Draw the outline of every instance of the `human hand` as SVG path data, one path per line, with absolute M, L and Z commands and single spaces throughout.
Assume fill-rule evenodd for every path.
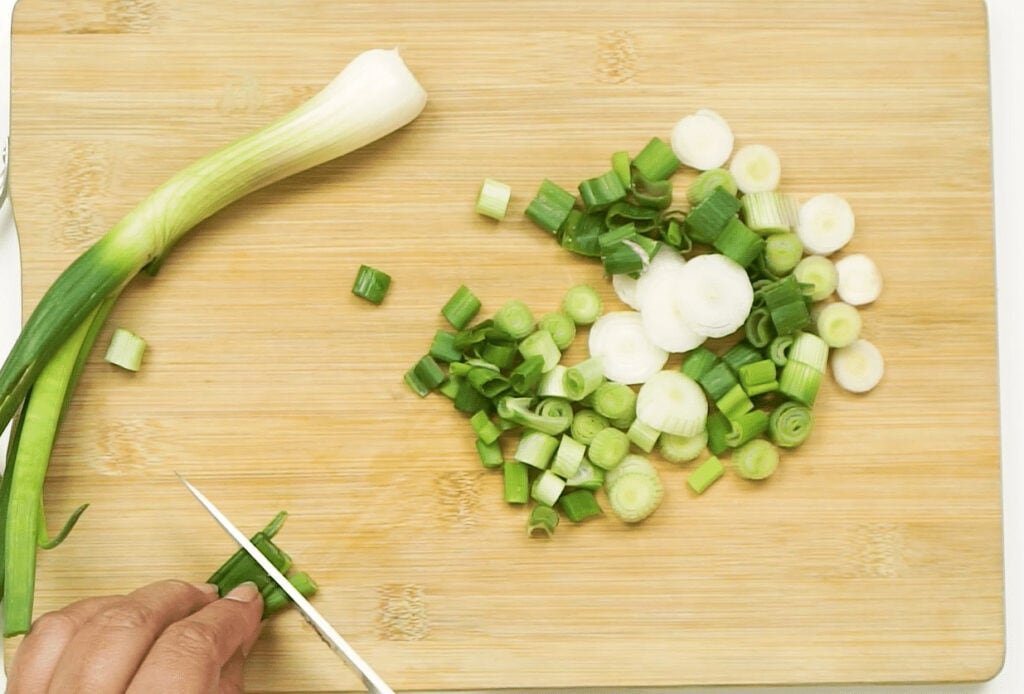
M 259 635 L 263 605 L 261 595 L 253 584 L 243 584 L 220 600 L 215 585 L 196 585 L 174 580 L 151 584 L 124 596 L 95 597 L 79 601 L 37 619 L 15 654 L 9 675 L 8 694 L 35 694 L 43 692 L 138 693 L 172 692 L 180 694 L 243 692 L 243 662 Z

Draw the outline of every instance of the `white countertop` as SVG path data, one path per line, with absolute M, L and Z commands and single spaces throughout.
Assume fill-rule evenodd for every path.
M 832 686 L 745 688 L 715 688 L 715 694 L 922 694 L 1024 694 L 1024 541 L 1024 503 L 1021 498 L 1024 493 L 1024 368 L 1024 333 L 1019 318 L 1024 300 L 1024 150 L 1020 129 L 1024 126 L 1024 0 L 988 0 L 991 56 L 996 245 L 1000 367 L 1005 556 L 1007 594 L 1006 663 L 1001 673 L 992 681 L 976 685 L 866 686 Z M 0 111 L 7 117 L 5 88 L 0 98 Z M 4 297 L 0 297 L 0 310 L 8 308 Z M 0 345 L 14 337 L 0 335 Z M 4 689 L 3 674 L 0 670 L 0 690 Z M 11 0 L 0 0 L 2 6 L 12 5 Z

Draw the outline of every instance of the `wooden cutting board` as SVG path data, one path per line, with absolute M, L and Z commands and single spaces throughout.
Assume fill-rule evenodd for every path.
M 316 604 L 395 688 L 410 689 L 980 680 L 1000 669 L 1004 647 L 999 448 L 986 21 L 983 3 L 924 0 L 824 2 L 733 0 L 628 3 L 320 2 L 313 0 L 21 0 L 15 17 L 12 187 L 24 251 L 25 309 L 31 309 L 57 273 L 149 191 L 190 160 L 273 119 L 308 97 L 364 48 L 398 46 L 431 95 L 421 119 L 391 138 L 259 193 L 208 221 L 176 249 L 157 279 L 139 279 L 119 303 L 83 380 L 53 459 L 46 495 L 51 527 L 84 500 L 92 505 L 68 543 L 40 559 L 37 614 L 81 597 L 123 591 L 171 575 L 201 581 L 234 547 L 175 480 L 174 471 L 187 475 L 249 532 L 283 508 L 292 513 L 280 542 L 323 585 Z M 574 527 L 566 523 L 551 541 L 526 538 L 523 510 L 502 503 L 500 475 L 480 469 L 466 421 L 441 397 L 415 398 L 401 381 L 442 323 L 437 310 L 461 282 L 478 292 L 487 313 L 518 297 L 540 312 L 553 309 L 568 286 L 590 281 L 618 306 L 597 265 L 568 255 L 521 216 L 544 176 L 568 186 L 606 170 L 610 154 L 668 134 L 676 119 L 704 106 L 728 118 L 740 144 L 769 143 L 784 162 L 782 188 L 802 199 L 823 191 L 844 194 L 856 210 L 858 233 L 847 251 L 870 253 L 885 275 L 885 295 L 864 311 L 865 332 L 886 354 L 888 373 L 877 391 L 859 398 L 825 385 L 813 437 L 765 484 L 750 484 L 730 474 L 699 499 L 684 488 L 688 469 L 659 463 L 667 489 L 662 509 L 637 528 L 608 517 Z M 273 618 L 248 667 L 250 689 L 258 691 L 356 689 L 357 681 L 293 613 Z M 151 344 L 143 371 L 133 376 L 102 363 L 102 347 L 114 325 L 136 330 Z M 509 220 L 496 225 L 472 212 L 477 186 L 486 175 L 509 182 L 515 190 Z M 378 309 L 348 291 L 361 262 L 393 274 L 392 291 Z

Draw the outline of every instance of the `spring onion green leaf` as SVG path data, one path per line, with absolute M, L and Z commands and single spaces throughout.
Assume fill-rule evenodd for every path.
M 562 495 L 558 502 L 558 506 L 570 521 L 577 523 L 602 514 L 602 511 L 593 492 L 586 489 L 577 489 Z
M 812 410 L 804 405 L 791 401 L 786 401 L 777 406 L 770 415 L 768 425 L 769 437 L 775 445 L 784 448 L 794 448 L 805 442 L 813 429 L 814 420 Z
M 702 172 L 688 187 L 686 193 L 687 200 L 692 207 L 698 205 L 711 195 L 714 190 L 720 187 L 727 191 L 731 195 L 735 196 L 738 191 L 734 178 L 730 172 L 721 168 L 714 168 Z
M 685 225 L 691 239 L 696 242 L 712 245 L 724 229 L 729 221 L 737 212 L 740 208 L 740 201 L 721 186 L 714 189 L 710 195 L 690 211 L 685 220 Z
M 726 437 L 726 443 L 731 448 L 737 447 L 766 432 L 769 425 L 769 414 L 762 410 L 755 409 L 744 413 L 730 421 L 732 429 Z
M 357 272 L 351 291 L 354 295 L 375 304 L 381 304 L 391 284 L 391 277 L 386 273 L 367 265 L 361 265 Z
M 461 360 L 463 355 L 455 346 L 455 334 L 444 330 L 438 330 L 435 335 L 430 347 L 429 354 L 436 360 L 444 362 L 456 362 Z
M 610 170 L 603 175 L 583 181 L 578 187 L 586 212 L 591 212 L 605 209 L 614 203 L 625 198 L 627 192 L 614 170 Z
M 461 330 L 474 318 L 481 308 L 481 301 L 463 284 L 452 296 L 441 309 L 441 313 L 455 329 Z
M 632 165 L 635 170 L 644 177 L 652 181 L 661 181 L 669 178 L 678 170 L 681 165 L 680 161 L 675 155 L 670 145 L 660 138 L 654 137 L 648 143 L 636 156 L 633 160 Z
M 506 215 L 511 196 L 511 187 L 499 181 L 489 178 L 485 178 L 479 191 L 475 209 L 480 214 L 501 221 Z
M 618 151 L 613 154 L 611 158 L 612 169 L 615 173 L 623 187 L 627 189 L 631 186 L 631 160 L 628 151 Z
M 512 460 L 503 462 L 503 479 L 504 499 L 506 503 L 515 504 L 524 504 L 528 501 L 529 495 L 528 466 L 522 462 Z
M 719 362 L 719 358 L 712 351 L 705 347 L 701 346 L 690 352 L 685 359 L 681 368 L 682 372 L 694 380 L 698 381 Z
M 573 195 L 546 178 L 542 183 L 535 198 L 531 201 L 525 211 L 525 215 L 541 228 L 553 233 L 557 232 L 569 216 L 575 203 L 575 199 Z

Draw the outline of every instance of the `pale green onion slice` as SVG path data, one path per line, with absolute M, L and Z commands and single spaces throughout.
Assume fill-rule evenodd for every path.
M 611 470 L 606 473 L 604 485 L 606 489 L 609 489 L 625 476 L 632 474 L 640 474 L 659 479 L 660 477 L 655 467 L 646 457 L 634 454 L 629 454 L 623 459 L 621 463 Z
M 586 284 L 580 284 L 569 289 L 562 302 L 562 311 L 567 315 L 578 325 L 591 325 L 598 319 L 603 309 L 603 304 L 600 297 L 594 288 Z
M 594 465 L 585 457 L 581 463 L 579 468 L 573 476 L 566 480 L 566 487 L 589 489 L 593 491 L 602 487 L 605 476 L 604 470 Z
M 546 470 L 535 479 L 531 489 L 531 498 L 541 504 L 548 506 L 554 506 L 565 487 L 565 480 L 560 477 L 549 470 Z
M 882 276 L 877 266 L 869 256 L 862 254 L 848 255 L 835 263 L 838 277 L 837 290 L 840 299 L 849 304 L 856 306 L 870 304 L 879 298 L 882 288 Z
M 475 209 L 480 214 L 499 221 L 505 218 L 511 196 L 511 187 L 499 181 L 489 178 L 485 178 L 481 186 L 478 196 Z
M 668 352 L 656 346 L 647 334 L 641 313 L 632 311 L 620 311 L 604 314 L 592 326 L 587 340 L 591 357 L 600 359 L 604 375 L 609 380 L 629 385 L 642 383 L 662 369 L 668 359 Z
M 514 459 L 538 469 L 546 469 L 557 449 L 560 441 L 553 436 L 537 431 L 526 431 L 521 437 L 514 455 Z
M 754 144 L 745 146 L 735 153 L 729 166 L 729 170 L 736 182 L 738 189 L 744 193 L 750 193 L 772 191 L 777 187 L 781 176 L 781 164 L 778 156 L 773 149 L 767 146 Z
M 696 459 L 706 447 L 708 442 L 708 435 L 706 429 L 702 430 L 693 436 L 684 436 L 662 433 L 658 440 L 658 451 L 662 457 L 670 463 L 679 464 L 689 462 Z
M 812 285 L 810 296 L 811 300 L 815 302 L 822 301 L 833 293 L 837 287 L 838 275 L 834 264 L 829 258 L 819 255 L 811 255 L 802 259 L 793 270 L 793 274 L 799 283 Z
M 550 467 L 550 471 L 566 480 L 577 473 L 586 453 L 586 446 L 567 435 L 563 435 L 560 440 L 559 446 L 556 452 L 554 461 Z
M 704 428 L 708 413 L 708 403 L 704 391 L 695 381 L 679 371 L 659 371 L 642 385 L 638 394 L 636 409 L 638 419 L 649 426 L 662 432 L 684 436 L 694 436 Z
M 769 441 L 762 439 L 753 439 L 736 449 L 732 455 L 732 465 L 735 472 L 741 477 L 751 480 L 761 480 L 773 475 L 779 463 L 779 456 L 778 451 Z
M 638 448 L 646 453 L 650 453 L 659 439 L 661 432 L 636 418 L 630 425 L 627 431 L 627 436 L 632 443 Z
M 664 489 L 659 477 L 635 473 L 623 476 L 616 481 L 614 485 L 606 489 L 609 505 L 613 513 L 623 521 L 629 523 L 639 522 L 650 516 L 659 506 L 664 496 Z
M 862 326 L 862 320 L 859 311 L 853 306 L 840 301 L 826 305 L 817 315 L 817 333 L 830 348 L 841 348 L 850 345 L 859 337 Z
M 687 484 L 696 494 L 703 494 L 712 484 L 723 476 L 724 472 L 724 467 L 721 462 L 715 455 L 706 460 L 697 468 L 691 473 L 687 480 Z
M 833 351 L 831 362 L 832 374 L 836 382 L 845 390 L 856 393 L 861 393 L 869 391 L 876 387 L 884 375 L 885 368 L 882 354 L 874 344 L 865 339 L 858 339 L 850 345 Z
M 549 371 L 542 376 L 537 387 L 537 394 L 542 397 L 546 397 L 569 398 L 564 387 L 564 375 L 568 368 L 558 363 Z
M 132 332 L 123 328 L 117 328 L 112 335 L 111 341 L 105 355 L 105 360 L 114 365 L 132 371 L 139 371 L 147 345 L 145 340 Z
M 827 362 L 829 351 L 828 344 L 821 338 L 810 333 L 800 333 L 796 337 L 788 352 L 788 361 L 795 361 L 805 364 L 818 371 L 824 371 Z
M 595 465 L 606 470 L 610 470 L 620 463 L 629 452 L 630 442 L 626 434 L 617 428 L 607 427 L 594 436 L 588 448 L 587 457 Z

